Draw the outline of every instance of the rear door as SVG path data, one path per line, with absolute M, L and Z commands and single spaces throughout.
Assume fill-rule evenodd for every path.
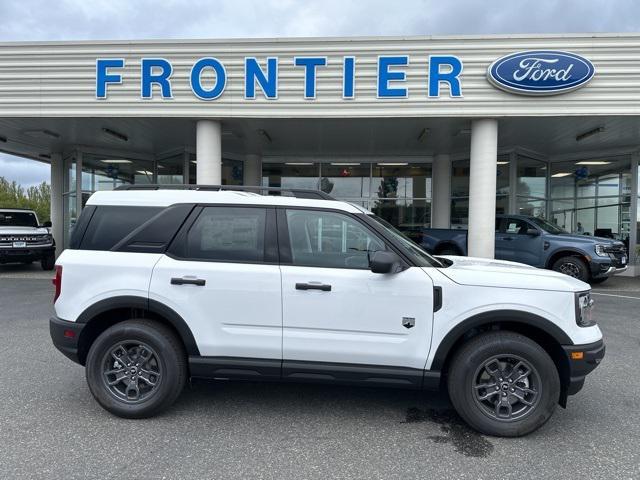
M 433 311 L 433 285 L 429 276 L 419 267 L 410 267 L 399 273 L 377 274 L 371 272 L 368 265 L 368 255 L 377 250 L 389 249 L 389 245 L 364 223 L 352 216 L 340 212 L 305 209 L 283 209 L 278 212 L 279 234 L 283 295 L 283 377 L 296 379 L 311 378 L 336 379 L 341 373 L 352 375 L 354 379 L 369 379 L 367 366 L 401 367 L 396 373 L 406 377 L 397 384 L 422 381 L 422 373 L 429 350 Z
M 177 312 L 190 327 L 202 356 L 213 357 L 210 363 L 227 364 L 236 368 L 246 362 L 256 364 L 256 360 L 264 360 L 265 369 L 259 371 L 264 375 L 280 376 L 282 315 L 280 270 L 277 261 L 275 210 L 271 208 L 236 206 L 202 206 L 195 209 L 174 241 L 169 251 L 159 261 L 154 269 L 150 287 L 150 299 L 160 301 Z M 248 376 L 256 371 L 247 367 Z

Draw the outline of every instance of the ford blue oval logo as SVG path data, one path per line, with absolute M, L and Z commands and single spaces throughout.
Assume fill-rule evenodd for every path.
M 578 55 L 568 52 L 540 50 L 514 53 L 498 59 L 488 68 L 488 78 L 495 86 L 509 92 L 530 95 L 550 95 L 564 93 L 580 87 L 589 81 L 595 73 L 595 68 L 590 61 Z

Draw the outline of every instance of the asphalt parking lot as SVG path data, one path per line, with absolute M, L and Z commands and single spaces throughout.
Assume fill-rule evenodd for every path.
M 197 382 L 187 388 L 173 408 L 161 416 L 146 420 L 123 420 L 106 413 L 93 400 L 84 380 L 84 369 L 63 357 L 50 343 L 47 318 L 52 314 L 50 272 L 42 272 L 36 264 L 31 267 L 0 267 L 0 357 L 0 478 L 128 478 L 132 479 L 241 478 L 287 479 L 292 478 L 468 478 L 472 479 L 581 478 L 640 478 L 640 380 L 636 369 L 640 364 L 640 279 L 616 278 L 595 289 L 596 312 L 607 343 L 607 354 L 601 366 L 589 377 L 583 391 L 569 400 L 569 409 L 560 409 L 541 430 L 521 439 L 501 439 L 482 436 L 467 428 L 451 410 L 446 397 L 400 390 L 333 387 L 312 385 Z

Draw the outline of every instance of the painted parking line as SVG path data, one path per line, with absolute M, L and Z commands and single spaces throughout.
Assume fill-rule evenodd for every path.
M 608 294 L 595 292 L 591 292 L 592 295 L 598 295 L 611 297 L 624 298 L 639 300 L 640 300 L 640 297 L 630 296 L 622 295 Z

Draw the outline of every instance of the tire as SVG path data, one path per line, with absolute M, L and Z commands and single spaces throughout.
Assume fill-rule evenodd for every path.
M 41 259 L 41 265 L 42 269 L 46 271 L 50 271 L 54 269 L 55 265 L 55 256 L 53 255 L 49 255 L 44 257 Z
M 589 283 L 594 284 L 599 284 L 604 283 L 607 279 L 608 281 L 609 277 L 604 277 L 600 278 L 593 278 L 589 280 Z
M 588 282 L 590 277 L 588 268 L 585 262 L 581 258 L 573 256 L 567 256 L 559 259 L 552 265 L 552 270 L 574 277 L 584 282 Z
M 497 331 L 483 334 L 471 339 L 458 350 L 450 366 L 448 380 L 448 391 L 452 402 L 457 412 L 471 427 L 484 434 L 502 437 L 517 437 L 531 433 L 544 424 L 552 415 L 558 402 L 560 393 L 560 380 L 555 364 L 543 348 L 532 340 L 522 335 L 506 331 Z M 519 367 L 519 374 L 512 368 L 521 365 L 526 365 L 529 370 L 527 377 L 516 380 L 512 377 L 527 372 Z M 532 405 L 529 407 L 508 392 L 514 391 Z M 511 358 L 511 363 L 504 361 L 505 368 L 501 371 L 494 369 L 503 361 Z M 490 370 L 496 370 L 495 376 L 488 376 L 487 366 L 491 366 Z M 490 385 L 492 388 L 478 388 L 478 385 Z M 502 405 L 502 397 L 511 407 Z M 482 395 L 488 397 L 483 401 L 479 400 Z M 527 389 L 538 393 L 524 393 Z M 500 389 L 494 393 L 494 386 Z M 509 382 L 510 375 L 514 382 Z
M 86 378 L 90 391 L 96 400 L 104 409 L 117 416 L 127 418 L 146 418 L 156 415 L 173 404 L 183 389 L 188 376 L 185 350 L 181 342 L 172 331 L 163 325 L 149 320 L 126 320 L 107 329 L 92 344 L 87 357 L 86 368 Z M 116 382 L 113 386 L 107 385 L 109 381 Z M 135 378 L 135 383 L 130 382 L 130 378 Z M 106 375 L 106 371 L 117 372 Z

